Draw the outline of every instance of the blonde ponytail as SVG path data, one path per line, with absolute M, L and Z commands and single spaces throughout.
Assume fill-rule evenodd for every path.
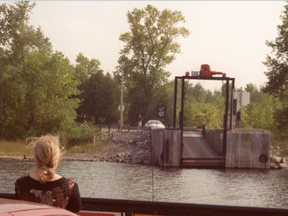
M 29 144 L 34 147 L 35 160 L 36 160 L 37 167 L 37 171 L 40 176 L 40 183 L 45 183 L 53 178 L 56 169 L 61 158 L 62 153 L 61 152 L 60 147 L 59 136 L 46 135 L 32 140 L 33 141 Z

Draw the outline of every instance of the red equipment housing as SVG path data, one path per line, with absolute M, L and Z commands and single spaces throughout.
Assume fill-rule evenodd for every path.
M 200 73 L 200 77 L 212 77 L 213 75 L 217 75 L 221 74 L 223 76 L 221 77 L 226 77 L 226 74 L 221 72 L 212 71 L 210 70 L 210 66 L 207 64 L 202 64 L 201 66 Z

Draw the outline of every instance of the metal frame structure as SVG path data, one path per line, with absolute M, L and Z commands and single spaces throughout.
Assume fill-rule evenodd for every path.
M 225 111 L 224 118 L 223 139 L 223 155 L 226 156 L 226 142 L 228 126 L 228 119 L 229 97 L 230 90 L 229 85 L 231 81 L 232 83 L 231 93 L 230 106 L 230 125 L 229 129 L 232 129 L 233 115 L 233 95 L 235 84 L 235 78 L 223 77 L 211 77 L 189 76 L 183 76 L 181 77 L 177 76 L 175 77 L 174 96 L 174 104 L 173 123 L 173 127 L 176 128 L 176 118 L 177 100 L 177 96 L 178 80 L 182 80 L 181 97 L 181 109 L 179 115 L 179 127 L 181 131 L 180 152 L 181 159 L 183 156 L 183 120 L 184 112 L 185 94 L 184 90 L 185 86 L 185 80 L 193 79 L 194 80 L 203 80 L 222 81 L 226 81 L 226 92 Z

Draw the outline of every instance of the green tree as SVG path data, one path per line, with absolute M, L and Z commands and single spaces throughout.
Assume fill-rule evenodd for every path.
M 124 47 L 120 52 L 121 55 L 118 61 L 120 65 L 126 65 L 138 59 L 140 61 L 136 61 L 124 70 L 125 84 L 128 91 L 130 107 L 128 117 L 129 122 L 135 122 L 135 118 L 140 114 L 149 116 L 156 112 L 156 108 L 157 104 L 153 104 L 155 90 L 165 83 L 170 74 L 168 71 L 165 71 L 165 66 L 171 63 L 175 58 L 175 54 L 180 53 L 180 44 L 175 40 L 180 36 L 187 37 L 190 33 L 186 28 L 178 26 L 185 22 L 185 18 L 180 11 L 173 11 L 166 9 L 162 11 L 158 11 L 156 7 L 149 5 L 146 8 L 140 9 L 135 8 L 132 12 L 128 12 L 127 16 L 130 27 L 130 31 L 120 35 L 119 39 L 125 43 Z
M 77 110 L 78 116 L 78 120 L 84 121 L 82 120 L 94 121 L 94 123 L 102 124 L 104 123 L 109 124 L 117 122 L 119 113 L 117 109 L 118 103 L 118 96 L 117 92 L 119 92 L 114 80 L 108 72 L 105 76 L 102 69 L 101 71 L 100 67 L 100 61 L 95 59 L 90 60 L 86 57 L 85 57 L 80 53 L 76 60 L 77 64 L 75 68 L 76 73 L 82 82 L 79 88 L 82 92 L 79 96 L 80 101 L 81 99 L 81 104 Z
M 266 93 L 265 94 L 261 88 L 259 91 L 255 84 L 254 86 L 252 83 L 246 85 L 245 90 L 246 92 L 250 92 L 250 103 L 247 105 L 242 107 L 242 122 L 244 127 L 247 128 L 256 128 L 268 130 L 272 132 L 274 131 L 275 127 L 277 124 L 275 121 L 275 112 L 281 105 L 278 99 Z
M 97 73 L 100 69 L 99 70 L 101 63 L 100 61 L 96 59 L 92 59 L 90 60 L 81 53 L 79 53 L 76 59 L 77 64 L 76 65 L 75 70 L 77 78 L 81 81 L 81 83 L 85 82 L 91 75 Z
M 275 117 L 278 123 L 278 129 L 282 131 L 288 131 L 288 119 L 287 115 L 288 111 L 288 60 L 287 56 L 288 48 L 288 33 L 287 29 L 288 21 L 288 3 L 284 7 L 285 11 L 283 13 L 280 17 L 282 21 L 282 24 L 277 26 L 278 34 L 275 40 L 266 42 L 267 46 L 272 48 L 272 55 L 267 55 L 266 62 L 263 64 L 269 69 L 265 73 L 268 79 L 266 85 L 263 90 L 267 93 L 272 95 L 280 99 L 282 103 L 282 107 L 275 113 Z
M 27 57 L 30 52 L 38 50 L 45 45 L 46 50 L 50 48 L 50 44 L 47 39 L 43 37 L 40 27 L 36 30 L 28 24 L 29 19 L 29 15 L 35 5 L 35 3 L 30 4 L 30 2 L 16 2 L 15 5 L 11 5 L 1 4 L 0 9 L 1 38 L 0 40 L 3 51 L 1 57 L 1 73 L 0 77 L 1 83 L 1 101 L 2 113 L 1 126 L 2 124 L 1 137 L 3 138 L 3 134 L 11 125 L 5 127 L 5 124 L 10 123 L 15 119 L 14 115 L 18 116 L 22 115 L 23 121 L 29 113 L 29 107 L 32 107 L 31 100 L 28 104 L 26 97 L 29 97 L 29 93 L 25 87 L 30 88 L 30 84 L 29 75 L 26 70 L 26 65 Z M 14 102 L 12 99 L 18 97 L 17 103 L 15 108 L 5 106 Z M 30 122 L 34 123 L 34 118 L 33 113 L 30 112 Z M 27 106 L 28 109 L 22 109 L 20 105 Z M 20 124 L 25 122 L 19 121 Z M 17 92 L 17 96 L 13 95 Z M 17 113 L 20 109 L 21 113 Z M 25 127 L 25 123 L 21 126 Z M 6 114 L 11 114 L 10 116 Z
M 200 102 L 194 102 L 196 103 L 189 104 L 187 107 L 187 111 L 185 111 L 184 116 L 184 125 L 186 125 L 191 127 L 195 127 L 202 126 L 204 123 L 206 128 L 219 128 L 223 127 L 223 113 L 221 113 L 222 109 L 216 105 L 215 104 Z
M 12 90 L 16 90 L 13 85 L 11 85 L 14 81 L 19 83 L 19 80 L 11 79 L 11 74 L 8 73 L 12 70 L 15 74 L 19 72 L 13 68 L 9 64 L 12 58 L 11 57 L 13 54 L 13 49 L 15 52 L 15 46 L 13 46 L 14 41 L 18 43 L 21 32 L 23 29 L 27 29 L 27 22 L 29 19 L 29 15 L 28 15 L 31 11 L 35 4 L 31 4 L 27 2 L 16 2 L 14 7 L 13 5 L 8 6 L 5 4 L 0 4 L 0 31 L 1 35 L 0 40 L 1 53 L 0 60 L 1 64 L 0 75 L 0 133 L 0 139 L 3 140 L 4 138 L 4 133 L 7 129 L 5 125 L 6 124 L 14 119 L 12 114 L 14 110 L 10 110 L 6 107 L 6 103 L 9 103 L 13 101 L 12 99 L 20 95 L 19 94 L 15 95 L 12 94 L 8 96 L 7 93 L 11 92 L 16 93 L 16 92 Z M 10 102 L 5 99 L 8 98 L 11 97 Z M 11 117 L 6 115 L 12 113 Z M 21 85 L 17 88 L 20 89 Z M 21 102 L 18 100 L 18 104 Z M 22 94 L 21 90 L 19 93 Z M 15 109 L 18 107 L 16 105 Z
M 109 74 L 105 75 L 104 76 L 103 71 L 99 70 L 96 74 L 91 75 L 91 76 L 82 86 L 81 90 L 83 90 L 79 98 L 83 100 L 78 110 L 84 119 L 91 120 L 93 119 L 95 123 L 101 124 L 105 123 L 108 124 L 115 123 L 119 118 L 117 114 L 119 114 L 117 108 L 118 102 L 115 88 L 115 84 L 113 80 Z
M 0 20 L 2 37 L 1 42 L 2 47 L 1 52 L 1 78 L 1 124 L 3 136 L 12 139 L 24 137 L 31 135 L 39 135 L 45 133 L 55 133 L 70 127 L 76 115 L 75 110 L 77 106 L 77 99 L 71 99 L 71 95 L 78 95 L 77 87 L 78 83 L 75 78 L 74 71 L 71 66 L 68 59 L 60 52 L 53 53 L 51 44 L 40 28 L 35 29 L 33 26 L 29 25 L 29 14 L 35 5 L 35 3 L 25 2 L 16 2 L 15 6 L 3 4 L 0 7 L 1 16 Z
M 197 102 L 204 102 L 206 97 L 207 92 L 200 83 L 197 83 L 194 85 L 191 84 L 187 90 L 186 96 L 188 97 L 192 97 L 196 99 Z
M 190 127 L 196 127 L 201 126 L 205 124 L 207 128 L 219 128 L 223 127 L 224 104 L 225 98 L 220 94 L 214 94 L 209 90 L 204 89 L 202 85 L 198 83 L 194 84 L 196 85 L 186 83 L 187 87 L 185 95 L 184 116 L 184 125 Z
M 68 59 L 64 57 L 62 53 L 55 53 L 51 54 L 44 51 L 35 51 L 26 56 L 26 69 L 25 78 L 29 77 L 30 84 L 28 87 L 26 81 L 20 76 L 18 80 L 19 73 L 12 74 L 20 69 L 13 66 L 9 67 L 10 76 L 6 84 L 7 88 L 5 93 L 4 101 L 5 107 L 4 111 L 6 115 L 5 122 L 5 137 L 10 138 L 14 138 L 32 135 L 39 135 L 45 133 L 57 133 L 60 131 L 64 131 L 73 124 L 76 114 L 75 110 L 78 105 L 78 99 L 71 98 L 72 95 L 78 95 L 77 87 L 78 83 L 74 78 L 74 71 L 70 64 Z

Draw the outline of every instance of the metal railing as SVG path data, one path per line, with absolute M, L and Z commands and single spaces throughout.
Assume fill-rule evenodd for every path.
M 288 216 L 288 209 L 278 208 L 253 207 L 239 206 L 218 205 L 198 204 L 183 203 L 161 202 L 143 201 L 127 200 L 113 199 L 91 198 L 87 198 L 83 197 L 82 200 L 83 209 L 81 210 L 93 211 L 114 212 L 118 212 L 122 215 L 128 216 L 132 216 L 136 214 L 156 215 L 169 216 L 189 216 L 193 215 L 198 216 L 262 216 Z M 0 193 L 0 198 L 5 198 L 14 199 L 16 195 L 10 194 Z

